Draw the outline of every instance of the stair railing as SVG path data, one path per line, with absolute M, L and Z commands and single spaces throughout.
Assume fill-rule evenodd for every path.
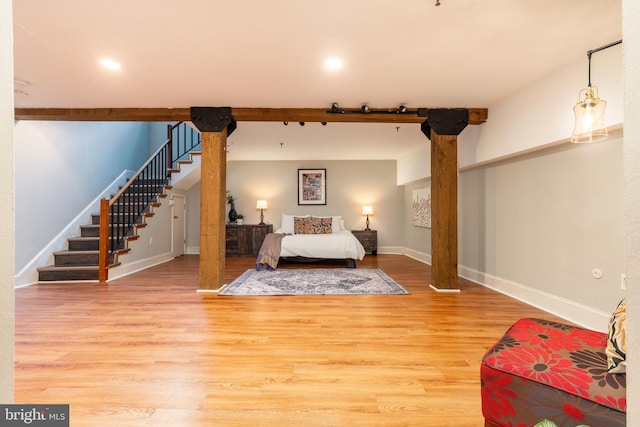
M 149 212 L 150 206 L 157 201 L 158 197 L 169 183 L 171 172 L 176 170 L 178 161 L 200 144 L 201 140 L 200 134 L 186 123 L 182 122 L 173 125 L 168 125 L 168 139 L 127 182 L 111 199 L 102 198 L 100 204 L 99 270 L 98 274 L 100 283 L 105 283 L 108 279 L 108 271 L 109 265 L 115 262 L 118 251 L 125 247 L 127 238 L 134 232 L 136 225 L 142 223 L 144 215 Z
M 171 161 L 168 165 L 168 169 L 173 170 L 177 170 L 177 162 L 183 159 L 188 153 L 192 151 L 201 144 L 201 133 L 188 124 L 183 122 L 181 122 L 175 125 L 168 125 L 167 139 L 169 146 L 168 152 L 171 153 Z

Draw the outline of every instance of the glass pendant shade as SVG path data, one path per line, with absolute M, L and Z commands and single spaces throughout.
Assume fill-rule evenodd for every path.
M 587 143 L 599 141 L 608 137 L 608 132 L 605 124 L 604 115 L 607 102 L 598 98 L 598 89 L 594 86 L 589 86 L 579 92 L 579 100 L 584 95 L 584 99 L 580 100 L 573 108 L 575 116 L 575 124 L 571 142 L 576 143 Z

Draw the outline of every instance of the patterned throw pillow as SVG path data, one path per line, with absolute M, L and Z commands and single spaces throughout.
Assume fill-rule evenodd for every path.
M 606 350 L 608 365 L 608 373 L 626 373 L 626 299 L 623 299 L 619 304 L 611 317 L 609 325 L 607 345 Z
M 311 230 L 311 218 L 309 217 L 294 217 L 294 234 L 310 234 Z
M 294 217 L 294 234 L 332 234 L 332 217 Z
M 332 217 L 311 217 L 311 226 L 313 234 L 332 234 Z

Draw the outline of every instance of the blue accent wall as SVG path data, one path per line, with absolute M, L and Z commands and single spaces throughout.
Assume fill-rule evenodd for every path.
M 114 180 L 126 169 L 136 171 L 149 157 L 150 145 L 149 123 L 93 122 L 52 122 L 22 121 L 17 123 L 14 129 L 15 155 L 15 272 L 19 271 L 28 263 Z

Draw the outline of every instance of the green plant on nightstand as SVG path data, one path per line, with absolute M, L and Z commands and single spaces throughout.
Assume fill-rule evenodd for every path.
M 226 193 L 226 198 L 227 202 L 230 206 L 229 215 L 228 215 L 230 224 L 231 223 L 236 223 L 237 217 L 237 213 L 235 209 L 235 197 L 231 194 L 229 190 L 227 190 Z
M 235 197 L 231 194 L 229 190 L 227 190 L 226 193 L 226 199 L 228 204 L 233 205 L 235 202 Z
M 238 213 L 236 217 L 236 222 L 238 225 L 242 225 L 244 217 L 244 215 L 240 213 Z

